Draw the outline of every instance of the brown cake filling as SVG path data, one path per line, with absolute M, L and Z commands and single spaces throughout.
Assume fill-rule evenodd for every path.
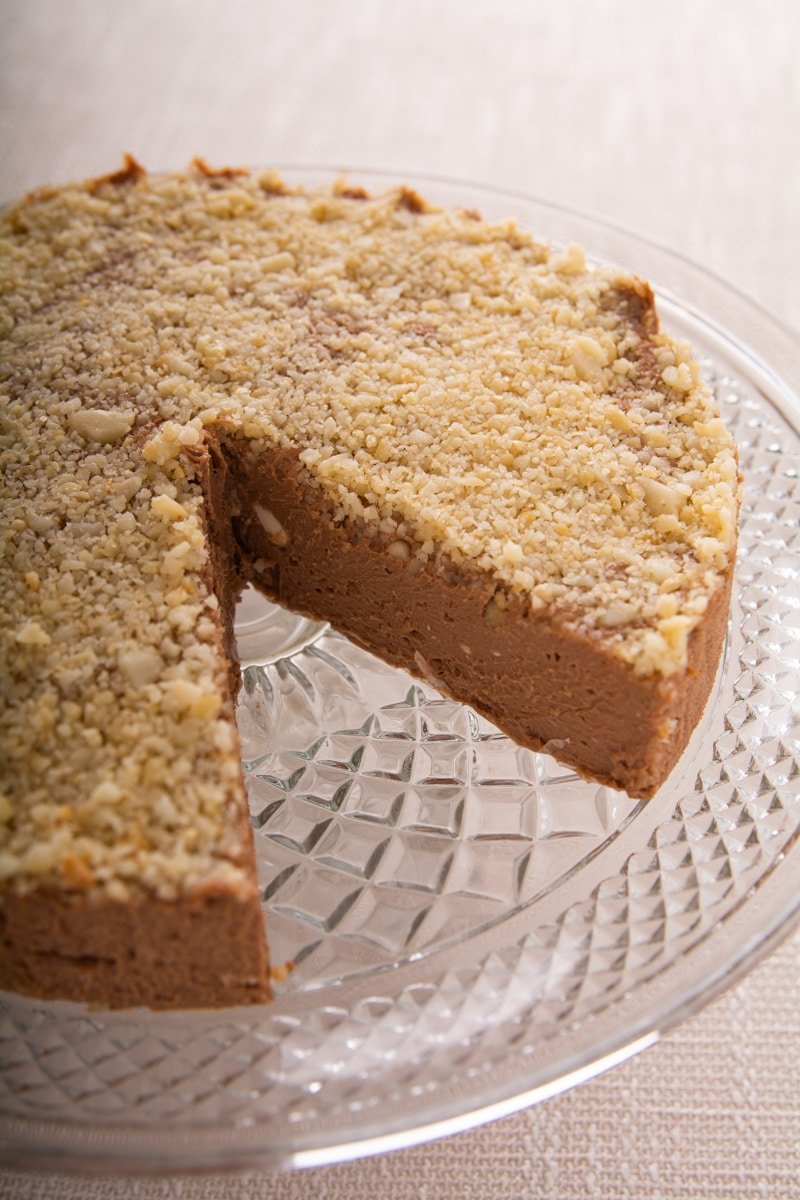
M 676 763 L 702 711 L 716 671 L 729 602 L 730 580 L 716 594 L 700 625 L 691 633 L 690 668 L 664 678 L 634 676 L 621 662 L 599 653 L 598 640 L 576 631 L 546 610 L 535 611 L 515 596 L 499 607 L 493 580 L 443 556 L 421 561 L 406 541 L 380 539 L 366 524 L 336 523 L 320 489 L 311 487 L 295 454 L 287 451 L 264 451 L 228 437 L 223 448 L 234 493 L 234 525 L 244 573 L 252 583 L 276 601 L 292 609 L 322 619 L 389 662 L 424 678 L 439 690 L 467 701 L 521 744 L 536 750 L 545 748 L 586 776 L 642 797 L 650 797 Z

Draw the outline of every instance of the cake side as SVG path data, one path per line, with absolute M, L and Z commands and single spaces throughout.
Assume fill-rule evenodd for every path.
M 664 676 L 643 676 L 611 652 L 603 635 L 577 631 L 550 609 L 535 610 L 513 595 L 498 607 L 496 578 L 446 557 L 415 559 L 406 541 L 381 539 L 369 526 L 336 523 L 318 486 L 313 485 L 296 455 L 286 451 L 257 451 L 230 436 L 222 442 L 236 496 L 234 524 L 249 580 L 278 603 L 330 623 L 366 648 L 483 713 L 520 744 L 551 753 L 583 775 L 644 798 L 653 795 L 675 765 L 701 715 L 717 670 L 730 601 L 730 576 L 723 578 L 690 636 L 687 667 Z
M 237 896 L 224 889 L 206 894 L 199 891 L 175 900 L 162 900 L 148 893 L 121 901 L 99 893 L 38 888 L 23 892 L 6 892 L 0 910 L 0 987 L 46 999 L 65 999 L 113 1008 L 144 1006 L 155 1009 L 221 1007 L 263 1002 L 271 998 L 261 906 L 257 897 Z

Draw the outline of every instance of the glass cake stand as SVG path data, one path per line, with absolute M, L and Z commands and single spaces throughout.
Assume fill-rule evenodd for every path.
M 406 181 L 435 203 L 477 209 L 488 218 L 512 215 L 538 236 L 557 243 L 581 242 L 596 261 L 617 263 L 654 283 L 664 327 L 692 343 L 738 443 L 745 483 L 740 552 L 726 649 L 709 706 L 681 762 L 656 797 L 646 804 L 581 780 L 551 759 L 520 748 L 474 713 L 359 649 L 332 631 L 248 597 L 237 622 L 244 671 L 238 718 L 273 962 L 294 962 L 270 1006 L 199 1013 L 104 1012 L 4 995 L 0 1012 L 0 1143 L 5 1161 L 62 1169 L 124 1170 L 316 1165 L 382 1151 L 461 1130 L 546 1098 L 625 1060 L 732 983 L 795 924 L 800 902 L 800 342 L 743 294 L 676 254 L 622 228 L 529 196 L 455 181 L 357 170 L 350 175 L 373 190 Z M 339 171 L 316 167 L 284 171 L 289 182 L 328 183 Z

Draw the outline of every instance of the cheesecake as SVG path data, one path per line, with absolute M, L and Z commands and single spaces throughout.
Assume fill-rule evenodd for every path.
M 662 785 L 685 748 L 707 700 L 724 641 L 736 544 L 739 479 L 735 446 L 689 346 L 660 330 L 651 287 L 637 276 L 589 263 L 579 246 L 550 247 L 514 223 L 432 206 L 406 186 L 373 196 L 343 181 L 322 190 L 291 188 L 272 172 L 214 171 L 199 159 L 185 172 L 151 177 L 130 157 L 119 172 L 90 182 L 35 192 L 0 215 L 2 654 L 0 841 L 0 987 L 110 1006 L 194 1007 L 259 1003 L 270 996 L 269 966 L 234 714 L 238 675 L 232 627 L 235 602 L 246 583 L 293 610 L 326 621 L 364 647 L 480 712 L 521 745 L 552 754 L 583 776 L 646 799 Z

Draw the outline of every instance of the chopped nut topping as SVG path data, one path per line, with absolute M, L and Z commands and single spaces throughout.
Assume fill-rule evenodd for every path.
M 224 709 L 226 667 L 219 654 L 219 614 L 212 594 L 201 487 L 194 464 L 208 426 L 298 454 L 307 478 L 338 521 L 364 530 L 400 561 L 455 562 L 490 577 L 495 592 L 484 613 L 489 627 L 503 623 L 511 598 L 590 637 L 645 676 L 682 670 L 692 630 L 733 559 L 739 480 L 734 447 L 687 347 L 665 334 L 646 333 L 619 297 L 643 295 L 641 284 L 610 269 L 590 269 L 579 247 L 549 251 L 509 222 L 494 224 L 434 208 L 407 190 L 370 198 L 341 187 L 315 195 L 292 191 L 273 176 L 241 177 L 198 167 L 185 174 L 146 178 L 132 166 L 126 175 L 42 194 L 2 213 L 3 428 L 0 433 L 6 707 L 0 717 L 5 769 L 0 817 L 0 878 L 103 891 L 121 900 L 143 887 L 167 898 L 209 883 L 249 887 L 230 817 L 241 784 L 234 730 Z M 263 506 L 255 515 L 278 546 L 287 535 L 275 514 Z

